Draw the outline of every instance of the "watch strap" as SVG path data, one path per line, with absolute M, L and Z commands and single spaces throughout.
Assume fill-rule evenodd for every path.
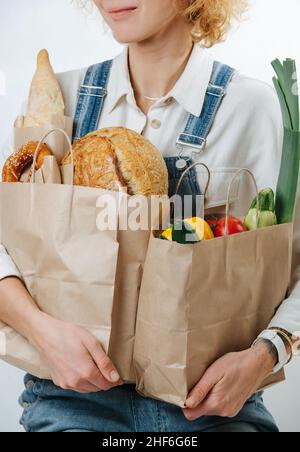
M 272 343 L 276 349 L 278 354 L 278 362 L 276 366 L 275 366 L 273 370 L 273 374 L 275 374 L 279 372 L 288 362 L 290 357 L 286 349 L 286 346 L 283 340 L 280 336 L 276 331 L 269 330 L 265 330 L 259 335 L 257 339 L 254 343 L 253 345 L 254 345 L 260 340 L 266 340 Z

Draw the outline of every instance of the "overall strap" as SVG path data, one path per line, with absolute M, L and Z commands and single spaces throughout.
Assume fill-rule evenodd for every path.
M 89 67 L 86 73 L 84 81 L 79 90 L 76 110 L 74 119 L 73 134 L 73 142 L 75 142 L 82 137 L 97 129 L 100 118 L 102 112 L 105 99 L 107 95 L 107 87 L 113 60 L 109 60 Z
M 205 147 L 207 137 L 212 127 L 216 115 L 224 97 L 225 96 L 229 85 L 235 72 L 235 69 L 218 62 L 214 62 L 212 74 L 207 90 L 202 111 L 200 117 L 192 115 L 189 116 L 184 132 L 179 135 L 176 145 L 181 149 L 185 146 L 191 146 L 195 148 L 195 152 L 201 152 Z

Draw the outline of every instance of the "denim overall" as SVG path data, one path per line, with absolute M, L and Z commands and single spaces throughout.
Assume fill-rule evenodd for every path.
M 213 68 L 211 79 L 207 90 L 201 115 L 197 117 L 191 114 L 188 119 L 185 129 L 180 133 L 174 146 L 174 154 L 177 157 L 170 157 L 165 159 L 169 175 L 169 197 L 173 196 L 178 182 L 182 174 L 182 170 L 192 163 L 192 153 L 185 150 L 193 148 L 193 154 L 196 155 L 200 153 L 204 150 L 207 137 L 211 129 L 215 117 L 226 93 L 227 88 L 235 72 L 231 67 L 215 62 Z M 97 129 L 107 93 L 107 86 L 112 65 L 112 61 L 105 61 L 107 62 L 92 66 L 88 69 L 83 83 L 79 91 L 79 96 L 74 120 L 73 139 L 74 142 L 89 133 Z M 194 167 L 187 174 L 183 181 L 179 191 L 179 195 L 200 195 L 201 191 L 197 179 L 197 175 Z
M 126 385 L 104 392 L 84 395 L 56 387 L 52 382 L 38 379 L 30 375 L 25 375 L 26 389 L 20 398 L 20 403 L 24 409 L 21 423 L 27 431 L 38 432 L 92 432 L 186 432 L 190 433 L 207 432 L 277 432 L 278 430 L 272 417 L 264 406 L 261 394 L 257 394 L 250 399 L 239 414 L 234 419 L 215 417 L 203 417 L 193 422 L 187 421 L 180 408 L 155 400 L 144 398 L 137 394 L 133 385 Z M 235 71 L 231 68 L 215 61 L 201 116 L 196 117 L 190 114 L 184 131 L 180 133 L 174 146 L 176 156 L 166 159 L 170 182 L 170 197 L 174 194 L 175 188 L 183 170 L 192 163 L 192 157 L 203 151 L 215 117 Z M 112 60 L 88 68 L 84 82 L 80 88 L 74 124 L 73 141 L 97 129 L 107 92 L 107 87 Z M 180 195 L 201 195 L 195 170 L 191 170 L 185 178 L 180 191 Z M 193 149 L 193 153 L 186 153 L 187 146 Z

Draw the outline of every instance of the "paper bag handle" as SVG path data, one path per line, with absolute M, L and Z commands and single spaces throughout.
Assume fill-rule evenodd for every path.
M 73 185 L 74 177 L 74 157 L 72 144 L 70 139 L 68 135 L 63 129 L 58 128 L 54 128 L 50 130 L 42 137 L 37 146 L 34 156 L 32 168 L 32 173 L 31 180 L 30 182 L 34 184 L 35 183 L 35 179 L 36 169 L 35 171 L 36 166 L 36 162 L 39 150 L 41 146 L 46 139 L 49 135 L 55 132 L 59 132 L 63 134 L 65 137 L 67 141 L 69 147 L 71 159 L 72 173 L 71 172 L 72 178 L 71 176 L 72 183 Z
M 257 204 L 257 211 L 256 215 L 257 219 L 257 225 L 259 221 L 260 211 L 259 192 L 256 180 L 254 175 L 250 170 L 246 168 L 241 168 L 243 169 L 238 170 L 233 177 L 229 185 L 228 191 L 227 193 L 226 214 L 225 236 L 228 236 L 229 224 L 230 202 L 230 197 L 233 185 L 238 176 L 239 176 L 243 173 L 247 173 L 250 177 L 253 182 L 255 188 Z
M 211 178 L 211 173 L 208 167 L 208 166 L 201 162 L 195 162 L 186 169 L 182 174 L 180 178 L 175 191 L 175 195 L 179 194 L 178 193 L 185 176 L 189 173 L 190 170 L 198 166 L 202 166 L 203 167 L 207 170 L 208 176 L 208 178 L 206 186 L 204 192 L 204 198 L 206 197 L 210 182 Z

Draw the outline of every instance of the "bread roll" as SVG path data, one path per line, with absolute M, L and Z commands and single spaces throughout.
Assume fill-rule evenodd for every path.
M 46 125 L 51 123 L 51 119 L 53 115 L 59 115 L 64 116 L 65 107 L 62 93 L 58 82 L 49 60 L 49 56 L 47 50 L 43 50 L 39 52 L 37 59 L 37 69 L 32 81 L 28 102 L 27 112 L 24 121 L 24 127 L 28 127 Z
M 2 182 L 19 182 L 23 174 L 33 162 L 34 156 L 39 142 L 30 142 L 22 147 L 8 158 L 3 168 L 2 175 Z M 46 144 L 42 144 L 39 150 L 36 161 L 36 171 L 42 167 L 45 157 L 53 154 L 50 149 Z
M 110 190 L 117 190 L 123 187 L 127 188 L 129 194 L 132 195 L 138 194 L 147 196 L 156 195 L 168 195 L 168 173 L 166 165 L 162 156 L 158 150 L 147 140 L 139 134 L 129 129 L 121 127 L 115 127 L 99 130 L 91 133 L 76 142 L 74 146 L 74 184 L 79 185 Z M 71 164 L 71 158 L 69 153 L 62 162 L 62 165 Z

